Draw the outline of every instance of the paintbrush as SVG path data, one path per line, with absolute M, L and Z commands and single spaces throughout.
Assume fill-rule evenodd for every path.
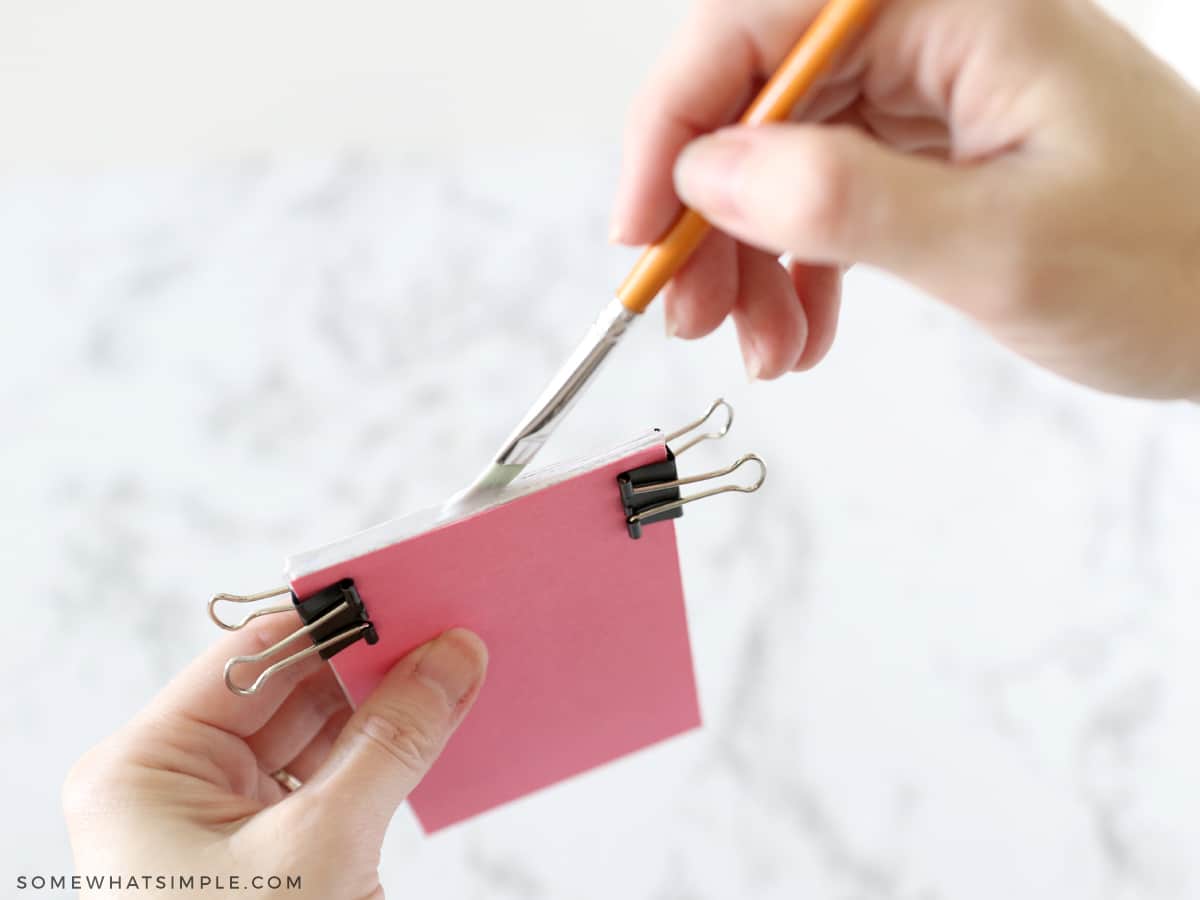
M 533 459 L 630 326 L 701 243 L 712 226 L 696 212 L 686 207 L 664 237 L 644 251 L 604 311 L 480 476 L 447 504 L 447 510 L 461 509 L 465 503 L 479 500 L 509 484 Z M 813 87 L 838 53 L 867 21 L 875 5 L 874 0 L 830 0 L 739 120 L 743 124 L 754 125 L 785 120 L 802 97 Z

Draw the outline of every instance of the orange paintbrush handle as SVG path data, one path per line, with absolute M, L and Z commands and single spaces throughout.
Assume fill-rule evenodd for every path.
M 753 125 L 785 120 L 798 102 L 812 87 L 839 51 L 868 19 L 876 4 L 875 0 L 830 0 L 740 119 L 741 123 Z M 634 313 L 642 313 L 666 283 L 683 265 L 706 236 L 711 226 L 701 215 L 686 207 L 666 235 L 645 250 L 617 291 L 617 297 L 626 309 Z

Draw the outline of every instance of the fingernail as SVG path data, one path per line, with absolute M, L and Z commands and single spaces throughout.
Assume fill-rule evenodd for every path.
M 608 239 L 609 243 L 618 245 L 624 243 L 623 233 L 622 229 L 618 224 L 614 223 L 610 227 L 608 235 Z
M 676 161 L 674 176 L 677 192 L 684 201 L 709 213 L 731 215 L 736 212 L 737 183 L 750 146 L 744 135 L 737 131 L 723 132 L 697 139 L 687 146 Z
M 678 333 L 678 326 L 668 307 L 664 313 L 665 323 L 665 332 L 668 340 L 675 338 Z
M 748 342 L 743 352 L 745 368 L 749 384 L 753 383 L 759 379 L 763 371 L 763 362 L 761 357 L 752 342 Z
M 452 629 L 434 640 L 420 657 L 415 671 L 416 675 L 428 684 L 437 688 L 443 693 L 449 706 L 454 707 L 469 695 L 482 677 L 486 661 L 486 650 L 478 637 L 462 629 Z

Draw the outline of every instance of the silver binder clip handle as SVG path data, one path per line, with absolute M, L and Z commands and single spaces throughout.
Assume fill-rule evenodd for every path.
M 218 593 L 213 595 L 208 604 L 208 612 L 211 620 L 223 630 L 232 631 L 237 631 L 247 626 L 251 621 L 262 616 L 285 612 L 293 609 L 293 603 L 283 604 L 255 611 L 249 614 L 238 623 L 232 624 L 221 619 L 216 612 L 216 605 L 220 602 L 243 603 L 251 603 L 291 593 L 289 585 L 284 586 L 248 595 L 241 595 L 229 593 Z
M 756 480 L 749 484 L 729 484 L 708 489 L 696 494 L 642 509 L 628 518 L 629 523 L 639 522 L 697 501 L 720 494 L 731 492 L 752 493 L 761 488 L 766 479 L 767 469 L 763 459 L 752 453 L 743 456 L 727 467 L 697 475 L 664 482 L 657 482 L 632 488 L 633 494 L 642 494 L 704 482 L 730 475 L 744 465 L 751 462 L 756 463 L 759 468 L 759 474 Z
M 222 630 L 239 631 L 261 616 L 291 612 L 298 615 L 304 624 L 262 652 L 231 657 L 224 666 L 224 681 L 230 691 L 241 696 L 248 696 L 256 693 L 276 674 L 314 655 L 327 659 L 357 640 L 365 639 L 368 644 L 377 643 L 378 636 L 351 579 L 343 579 L 301 600 L 294 596 L 290 587 L 285 586 L 247 595 L 218 593 L 211 598 L 208 605 L 209 616 Z M 249 603 L 287 594 L 294 601 L 253 611 L 237 623 L 225 622 L 217 613 L 216 607 L 219 602 Z M 270 661 L 290 644 L 303 637 L 310 637 L 311 645 L 269 664 L 248 687 L 238 684 L 234 676 L 239 667 Z
M 310 624 L 301 627 L 260 653 L 232 657 L 226 663 L 224 669 L 224 681 L 230 691 L 241 696 L 249 696 L 258 692 L 268 680 L 280 672 L 304 660 L 371 628 L 370 623 L 364 623 L 343 631 L 324 641 L 313 644 L 266 667 L 248 687 L 241 687 L 233 681 L 234 670 L 240 666 L 263 662 L 271 658 L 289 644 L 298 638 L 312 633 L 348 609 L 349 605 L 343 602 Z
M 711 419 L 718 410 L 724 410 L 725 416 L 723 424 L 715 430 L 695 435 L 678 448 L 671 448 L 676 457 L 703 441 L 720 439 L 728 434 L 733 423 L 734 415 L 733 407 L 722 398 L 717 398 L 702 417 L 669 434 L 664 438 L 664 442 L 668 444 L 700 428 Z

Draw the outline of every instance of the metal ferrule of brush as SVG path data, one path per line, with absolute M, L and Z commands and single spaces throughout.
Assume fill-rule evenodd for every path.
M 589 330 L 587 334 L 519 425 L 505 442 L 495 458 L 495 465 L 522 467 L 536 455 L 555 428 L 574 403 L 595 372 L 618 343 L 637 314 L 630 311 L 615 298 L 608 304 Z

